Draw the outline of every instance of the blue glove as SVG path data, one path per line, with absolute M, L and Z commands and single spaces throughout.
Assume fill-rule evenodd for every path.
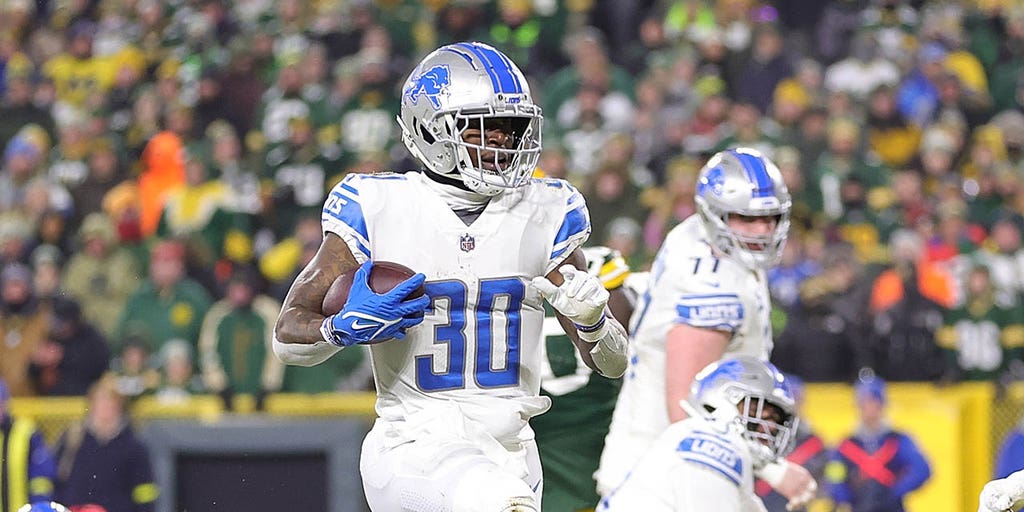
M 425 310 L 431 302 L 426 295 L 407 300 L 408 295 L 425 283 L 425 274 L 418 273 L 384 294 L 377 294 L 368 286 L 368 278 L 372 265 L 372 261 L 366 261 L 355 273 L 347 302 L 343 309 L 336 314 L 326 318 L 321 325 L 321 332 L 325 340 L 337 346 L 346 347 L 357 344 L 370 344 L 392 339 L 402 339 L 405 335 L 405 330 L 422 322 Z

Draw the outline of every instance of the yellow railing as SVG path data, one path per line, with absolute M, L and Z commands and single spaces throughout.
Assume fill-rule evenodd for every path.
M 931 463 L 934 475 L 923 488 L 910 496 L 908 506 L 909 512 L 954 511 L 974 512 L 977 508 L 977 496 L 983 484 L 991 477 L 994 452 L 1003 438 L 1018 422 L 1024 409 L 1024 384 L 1017 384 L 998 398 L 993 387 L 987 384 L 964 384 L 942 388 L 926 384 L 897 384 L 889 386 L 889 416 L 893 425 L 913 436 Z M 196 396 L 184 402 L 164 403 L 150 396 L 134 401 L 131 407 L 133 421 L 140 427 L 155 419 L 168 418 L 192 419 L 205 423 L 215 423 L 228 414 L 267 414 L 277 416 L 317 418 L 343 416 L 373 417 L 374 393 L 335 393 L 318 395 L 278 394 L 266 397 L 264 411 L 256 411 L 253 397 L 245 395 L 235 396 L 230 412 L 217 396 Z M 851 388 L 846 385 L 808 385 L 803 415 L 826 442 L 833 444 L 857 427 L 857 416 Z M 12 413 L 34 418 L 52 443 L 69 424 L 81 418 L 87 409 L 83 398 L 58 398 L 36 399 L 14 398 L 11 405 Z

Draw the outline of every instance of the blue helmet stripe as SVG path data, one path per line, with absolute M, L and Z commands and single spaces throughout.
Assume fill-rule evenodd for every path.
M 458 43 L 457 46 L 468 50 L 478 57 L 484 65 L 484 69 L 488 74 L 491 81 L 494 92 L 500 92 L 496 74 L 491 64 L 484 58 L 476 47 L 467 43 Z
M 480 45 L 476 45 L 485 57 L 491 64 L 501 84 L 503 93 L 522 93 L 522 88 L 517 79 L 507 58 L 502 53 L 490 48 Z
M 522 85 L 517 74 L 514 71 L 513 65 L 510 60 L 507 56 L 500 52 L 495 51 L 494 53 L 498 55 L 502 62 L 505 66 L 508 73 L 513 79 L 515 83 L 515 93 L 522 93 L 523 91 Z
M 457 43 L 458 47 L 468 50 L 481 60 L 491 80 L 493 89 L 495 93 L 520 93 L 522 90 L 517 90 L 515 77 L 511 72 L 507 65 L 503 62 L 499 53 L 495 51 L 477 44 L 467 43 Z
M 753 192 L 753 197 L 771 197 L 775 194 L 774 185 L 762 159 L 750 154 L 736 151 L 730 152 L 738 159 L 751 182 L 755 184 L 755 189 Z

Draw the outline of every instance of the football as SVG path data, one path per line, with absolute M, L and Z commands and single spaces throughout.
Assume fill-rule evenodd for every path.
M 402 282 L 414 276 L 416 272 L 405 266 L 397 263 L 385 261 L 375 261 L 368 278 L 368 282 L 370 289 L 377 293 L 386 293 Z M 328 290 L 322 304 L 322 312 L 326 317 L 338 313 L 343 308 L 347 301 L 349 291 L 352 286 L 355 270 L 339 275 Z M 410 298 L 418 297 L 426 293 L 422 286 L 410 293 Z

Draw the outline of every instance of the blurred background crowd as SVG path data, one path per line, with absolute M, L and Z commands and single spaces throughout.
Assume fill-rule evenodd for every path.
M 775 304 L 776 364 L 805 380 L 851 382 L 863 367 L 888 380 L 948 382 L 982 380 L 1005 384 L 1024 377 L 1024 249 L 1024 3 L 1011 0 L 605 0 L 317 0 L 3 0 L 0 5 L 0 372 L 15 396 L 80 395 L 105 372 L 113 372 L 123 395 L 153 394 L 172 400 L 194 393 L 312 392 L 366 388 L 371 384 L 363 352 L 350 350 L 316 368 L 283 368 L 268 348 L 282 294 L 320 243 L 319 212 L 327 191 L 345 174 L 414 168 L 394 123 L 404 78 L 418 59 L 441 44 L 472 39 L 496 45 L 522 67 L 545 114 L 542 172 L 576 183 L 588 200 L 594 231 L 590 242 L 620 249 L 637 272 L 646 268 L 667 231 L 692 213 L 695 174 L 712 152 L 739 145 L 758 148 L 777 162 L 794 197 L 793 225 L 783 261 L 769 276 Z

